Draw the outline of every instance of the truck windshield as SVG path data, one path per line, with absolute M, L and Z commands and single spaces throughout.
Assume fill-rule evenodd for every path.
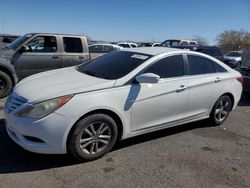
M 12 49 L 15 50 L 26 41 L 33 35 L 31 34 L 27 34 L 25 35 L 21 37 L 20 37 L 9 44 L 8 43 L 7 47 Z
M 152 57 L 152 55 L 138 53 L 134 52 L 122 51 L 115 51 L 101 57 L 93 60 L 86 64 L 83 64 L 78 67 L 77 70 L 85 74 L 96 77 L 105 79 L 114 80 L 121 78 L 126 75 L 132 71 L 137 67 Z

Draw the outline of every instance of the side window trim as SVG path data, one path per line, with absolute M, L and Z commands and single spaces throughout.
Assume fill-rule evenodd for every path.
M 63 48 L 63 52 L 67 54 L 80 54 L 84 52 L 84 47 L 83 42 L 81 37 L 69 36 L 63 36 L 62 38 Z M 75 52 L 67 52 L 67 50 L 65 48 L 65 43 L 64 38 L 66 40 L 70 39 L 74 39 L 72 40 L 77 39 L 80 41 L 81 48 L 81 52 L 79 51 L 80 52 L 73 51 Z

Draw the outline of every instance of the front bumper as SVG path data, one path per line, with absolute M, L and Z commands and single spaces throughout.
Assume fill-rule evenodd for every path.
M 232 68 L 236 68 L 239 64 L 239 62 L 235 60 L 229 60 L 225 59 L 224 62 L 226 64 L 230 67 Z
M 74 123 L 74 119 L 55 113 L 53 113 L 39 120 L 27 118 L 17 118 L 12 114 L 5 113 L 5 119 L 6 129 L 8 134 L 12 140 L 23 148 L 29 151 L 37 153 L 50 154 L 62 154 L 67 153 L 66 143 L 68 134 L 70 130 Z

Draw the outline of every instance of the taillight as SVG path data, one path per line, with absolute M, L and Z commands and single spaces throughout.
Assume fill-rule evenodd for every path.
M 239 81 L 242 85 L 243 84 L 244 80 L 245 79 L 241 76 L 236 78 L 238 82 Z

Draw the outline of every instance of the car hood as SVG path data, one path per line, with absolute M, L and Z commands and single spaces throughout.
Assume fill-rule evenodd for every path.
M 4 47 L 0 49 L 0 58 L 3 58 L 9 60 L 11 59 L 15 52 L 15 51 L 7 47 Z
M 108 80 L 102 79 L 87 75 L 77 71 L 75 67 L 71 67 L 67 68 L 59 69 L 36 74 L 28 77 L 21 81 L 15 86 L 14 91 L 17 94 L 25 98 L 30 102 L 38 102 L 49 99 L 54 98 L 61 96 L 91 91 L 103 89 L 113 87 L 115 83 L 115 80 Z

